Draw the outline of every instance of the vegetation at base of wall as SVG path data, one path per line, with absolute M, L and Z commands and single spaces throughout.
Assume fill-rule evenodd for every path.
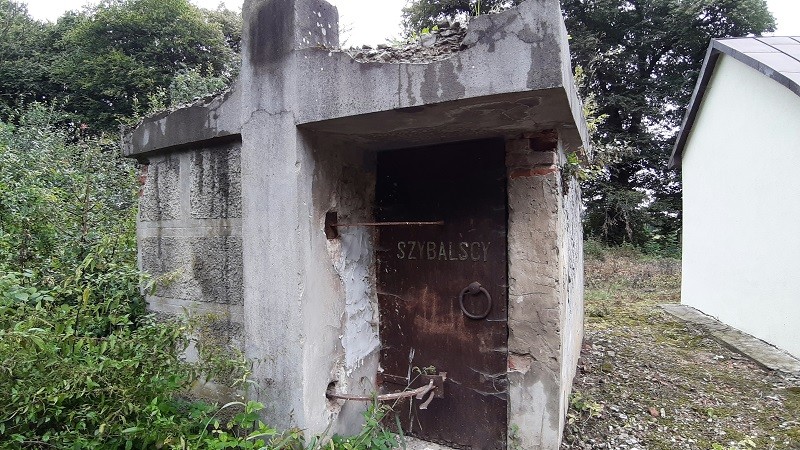
M 85 284 L 81 295 L 69 287 L 44 290 L 34 284 L 36 278 L 30 273 L 6 273 L 0 279 L 0 382 L 0 437 L 3 448 L 114 449 L 339 449 L 348 450 L 397 448 L 397 438 L 380 425 L 386 409 L 376 406 L 367 411 L 364 430 L 357 436 L 328 438 L 324 436 L 306 440 L 301 430 L 279 431 L 264 424 L 258 415 L 263 405 L 253 402 L 233 402 L 222 406 L 191 398 L 191 389 L 199 380 L 216 381 L 220 374 L 233 381 L 232 388 L 245 388 L 249 367 L 246 359 L 217 356 L 190 363 L 180 356 L 190 343 L 198 347 L 200 353 L 221 355 L 218 349 L 202 349 L 203 341 L 187 338 L 194 333 L 187 321 L 157 320 L 152 316 L 141 314 L 124 302 L 96 295 L 95 284 Z

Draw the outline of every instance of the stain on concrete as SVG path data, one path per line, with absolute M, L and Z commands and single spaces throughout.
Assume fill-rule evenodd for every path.
M 424 103 L 436 103 L 445 100 L 450 100 L 464 97 L 466 90 L 465 86 L 460 82 L 456 73 L 455 66 L 452 60 L 445 60 L 435 64 L 426 65 L 420 89 L 420 95 Z
M 247 32 L 250 37 L 248 48 L 250 59 L 254 65 L 267 65 L 276 63 L 282 59 L 292 50 L 295 35 L 294 8 L 295 0 L 273 0 L 259 3 L 257 12 L 251 16 Z
M 142 270 L 156 278 L 157 282 L 156 296 L 161 297 L 211 303 L 234 304 L 242 304 L 242 245 L 241 238 L 236 236 L 213 236 L 211 237 L 148 237 L 140 240 L 140 247 Z
M 239 143 L 229 147 L 205 149 L 191 153 L 191 217 L 201 219 L 215 219 L 240 218 L 242 211 L 241 188 L 241 164 L 240 160 L 241 146 Z
M 142 194 L 140 198 L 139 215 L 139 220 L 150 222 L 154 221 L 171 220 L 179 218 L 182 212 L 181 208 L 179 184 L 180 170 L 179 156 L 174 155 L 168 155 L 151 161 L 147 169 L 147 176 L 142 187 Z

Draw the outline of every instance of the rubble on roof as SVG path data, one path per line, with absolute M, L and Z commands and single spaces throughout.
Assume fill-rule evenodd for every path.
M 444 21 L 436 25 L 432 31 L 420 35 L 409 43 L 405 43 L 401 46 L 393 46 L 386 44 L 379 44 L 374 48 L 368 45 L 342 50 L 359 62 L 406 63 L 426 63 L 445 59 L 463 49 L 462 43 L 467 33 L 467 28 L 462 26 L 460 22 L 451 22 Z

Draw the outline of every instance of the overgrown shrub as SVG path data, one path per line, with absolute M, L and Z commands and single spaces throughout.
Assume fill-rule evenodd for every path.
M 604 260 L 609 257 L 614 258 L 642 258 L 657 259 L 661 258 L 674 259 L 680 259 L 681 255 L 681 244 L 675 237 L 666 237 L 662 236 L 652 239 L 643 247 L 638 247 L 628 243 L 624 243 L 620 245 L 610 246 L 597 239 L 589 238 L 584 241 L 584 254 L 586 258 L 598 260 Z
M 116 142 L 100 137 L 84 137 L 79 126 L 68 129 L 57 125 L 62 118 L 58 112 L 41 104 L 33 104 L 15 117 L 14 124 L 0 122 L 0 245 L 0 270 L 13 271 L 33 270 L 57 284 L 81 262 L 93 246 L 104 240 L 106 249 L 115 262 L 135 261 L 134 201 L 137 188 L 133 162 L 122 159 Z
M 4 274 L 0 278 L 0 396 L 0 440 L 6 448 L 135 449 L 155 448 L 261 448 L 277 436 L 288 443 L 297 436 L 284 437 L 258 420 L 257 411 L 262 407 L 255 403 L 231 403 L 222 409 L 236 409 L 225 422 L 215 417 L 220 408 L 212 404 L 189 399 L 190 387 L 201 378 L 212 380 L 218 360 L 189 363 L 180 356 L 189 344 L 187 322 L 156 320 L 151 316 L 136 315 L 123 295 L 112 295 L 106 298 L 97 296 L 114 277 L 129 275 L 110 271 L 84 284 L 82 293 L 76 297 L 73 285 L 46 290 L 32 284 L 35 277 L 31 272 Z M 223 357 L 226 374 L 230 375 L 231 361 L 238 363 L 235 380 L 247 379 L 247 360 Z
M 216 339 L 204 339 L 196 327 L 209 323 L 206 319 L 157 320 L 145 312 L 142 290 L 148 280 L 136 269 L 135 212 L 136 182 L 132 163 L 121 159 L 117 145 L 100 137 L 85 137 L 80 126 L 65 129 L 57 111 L 36 103 L 16 117 L 13 124 L 0 122 L 0 335 L 0 448 L 16 449 L 274 449 L 389 450 L 396 447 L 396 437 L 380 424 L 386 409 L 373 406 L 366 415 L 366 425 L 359 435 L 349 438 L 318 436 L 306 440 L 301 429 L 279 432 L 260 421 L 258 414 L 263 405 L 252 402 L 232 402 L 222 406 L 193 399 L 192 389 L 197 383 L 214 381 L 245 392 L 249 368 L 248 360 Z M 201 357 L 197 362 L 186 361 L 182 355 L 191 343 Z

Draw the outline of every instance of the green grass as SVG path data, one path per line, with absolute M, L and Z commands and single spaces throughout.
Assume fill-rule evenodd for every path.
M 637 440 L 639 449 L 800 449 L 800 389 L 798 382 L 763 370 L 745 358 L 721 346 L 702 331 L 679 321 L 663 312 L 657 305 L 680 302 L 680 260 L 642 257 L 631 251 L 611 252 L 606 250 L 586 259 L 585 327 L 586 337 L 581 367 L 573 388 L 573 400 L 565 435 L 566 448 L 583 449 L 588 442 L 590 448 L 617 448 L 623 441 L 615 440 L 624 434 Z

